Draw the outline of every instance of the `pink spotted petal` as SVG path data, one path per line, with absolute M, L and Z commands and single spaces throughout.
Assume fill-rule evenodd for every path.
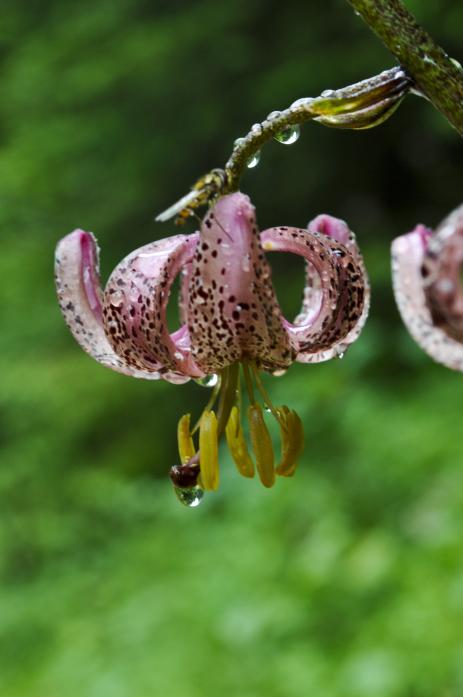
M 265 230 L 261 236 L 263 247 L 266 251 L 281 251 L 293 253 L 304 257 L 308 263 L 302 312 L 293 324 L 286 320 L 285 325 L 296 354 L 296 360 L 300 362 L 318 362 L 338 355 L 344 345 L 353 341 L 358 324 L 364 320 L 365 294 L 365 273 L 359 259 L 348 246 L 351 242 L 350 234 L 343 237 L 344 243 L 316 229 L 310 231 L 297 228 L 279 227 Z
M 183 377 L 200 377 L 204 375 L 191 357 L 189 329 L 184 325 L 174 333 L 170 335 L 167 323 L 166 310 L 173 281 L 184 266 L 190 262 L 198 241 L 198 234 L 188 236 L 177 235 L 148 244 L 129 254 L 114 270 L 104 291 L 103 318 L 106 333 L 115 352 L 136 368 L 145 369 L 155 366 L 177 374 L 176 382 Z
M 411 232 L 395 239 L 392 244 L 392 273 L 395 298 L 402 318 L 411 335 L 426 353 L 436 361 L 452 369 L 463 371 L 463 344 L 452 338 L 435 324 L 426 301 L 423 280 L 422 269 L 432 232 L 420 224 Z
M 201 226 L 200 241 L 193 259 L 189 288 L 188 323 L 194 360 L 207 373 L 218 371 L 231 363 L 245 359 L 255 360 L 259 367 L 269 371 L 284 369 L 291 363 L 292 355 L 289 338 L 285 329 L 271 280 L 271 274 L 261 246 L 255 219 L 255 211 L 247 196 L 240 193 L 234 193 L 220 198 L 206 216 Z
M 463 260 L 463 206 L 461 206 L 445 219 L 430 238 L 423 262 L 422 273 L 425 296 L 434 324 L 439 327 L 452 338 L 463 343 L 463 292 L 460 277 Z
M 155 366 L 146 370 L 136 369 L 115 353 L 105 334 L 102 318 L 102 293 L 100 285 L 98 247 L 93 234 L 76 229 L 57 244 L 55 263 L 56 285 L 60 307 L 69 329 L 82 348 L 98 362 L 118 372 L 131 376 L 153 380 L 162 377 Z
M 343 244 L 355 259 L 362 273 L 364 288 L 364 296 L 363 309 L 355 325 L 345 338 L 329 349 L 315 354 L 308 354 L 309 361 L 305 360 L 302 362 L 321 362 L 342 356 L 347 350 L 359 337 L 363 329 L 369 314 L 371 293 L 369 279 L 363 259 L 354 234 L 349 228 L 345 221 L 326 214 L 321 214 L 309 223 L 308 228 L 309 232 L 320 232 Z M 305 308 L 305 294 L 302 310 L 295 323 L 304 324 Z M 311 273 L 311 265 L 306 263 L 307 285 L 310 289 Z

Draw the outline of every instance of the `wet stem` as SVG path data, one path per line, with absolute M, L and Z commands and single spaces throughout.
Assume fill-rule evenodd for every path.
M 347 0 L 350 4 L 398 60 L 415 82 L 418 89 L 442 113 L 461 135 L 463 135 L 463 71 L 419 24 L 415 18 L 406 8 L 400 0 Z

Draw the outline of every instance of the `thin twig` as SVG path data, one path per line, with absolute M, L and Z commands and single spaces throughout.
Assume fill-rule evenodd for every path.
M 347 0 L 350 4 L 376 34 L 387 48 L 396 56 L 400 63 L 414 79 L 417 89 L 442 113 L 461 135 L 463 135 L 463 71 L 460 65 L 448 55 L 418 23 L 414 16 L 408 11 L 400 0 Z

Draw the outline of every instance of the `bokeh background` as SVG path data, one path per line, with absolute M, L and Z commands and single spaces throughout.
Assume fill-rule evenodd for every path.
M 272 110 L 285 107 L 295 99 L 363 79 L 395 63 L 344 0 L 320 2 L 252 0 L 182 2 L 178 0 L 18 0 L 0 9 L 0 219 L 1 233 L 0 694 L 6 697 L 203 697 L 209 695 L 252 697 L 460 697 L 463 692 L 463 447 L 461 439 L 462 377 L 433 363 L 412 341 L 400 321 L 391 292 L 389 250 L 391 239 L 420 222 L 435 225 L 461 201 L 462 141 L 424 99 L 409 97 L 390 121 L 375 130 L 349 134 L 307 124 L 295 146 L 267 145 L 257 168 L 247 173 L 242 186 L 255 203 L 261 228 L 279 224 L 303 225 L 322 210 L 347 219 L 357 233 L 372 277 L 373 303 L 368 327 L 343 360 L 316 366 L 296 366 L 268 386 L 276 402 L 297 408 L 306 425 L 307 447 L 295 479 L 279 481 L 272 491 L 237 475 L 226 451 L 222 452 L 222 488 L 195 510 L 182 507 L 173 495 L 166 471 L 177 459 L 174 429 L 181 412 L 199 413 L 208 391 L 194 383 L 180 387 L 134 380 L 104 369 L 83 353 L 66 330 L 55 300 L 52 267 L 56 240 L 77 226 L 94 231 L 102 247 L 102 277 L 131 249 L 176 231 L 171 224 L 154 224 L 153 216 L 181 196 L 200 174 L 226 161 L 234 139 Z M 410 0 L 407 4 L 454 58 L 462 59 L 463 6 L 456 0 Z M 286 313 L 297 313 L 302 289 L 302 266 L 287 257 L 275 265 L 275 283 Z

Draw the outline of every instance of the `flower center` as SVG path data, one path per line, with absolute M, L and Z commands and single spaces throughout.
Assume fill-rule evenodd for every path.
M 277 408 L 273 405 L 254 362 L 247 361 L 240 363 L 236 362 L 223 370 L 200 417 L 194 427 L 190 426 L 190 414 L 184 415 L 179 419 L 177 433 L 180 464 L 171 468 L 170 476 L 179 500 L 187 506 L 198 506 L 205 491 L 216 491 L 219 485 L 219 462 L 218 447 L 220 439 L 224 433 L 230 454 L 241 476 L 253 478 L 256 470 L 262 484 L 268 488 L 274 485 L 276 476 L 293 476 L 298 460 L 303 450 L 304 438 L 302 422 L 296 412 L 285 405 Z M 272 415 L 278 424 L 280 432 L 281 453 L 279 462 L 275 465 L 275 454 L 271 436 L 266 424 L 264 411 Z M 240 418 L 246 413 L 250 445 L 249 449 Z M 242 381 L 247 394 L 248 404 L 245 412 L 242 405 Z M 199 445 L 195 447 L 195 437 L 199 433 Z M 261 397 L 264 407 L 259 402 L 255 394 Z

